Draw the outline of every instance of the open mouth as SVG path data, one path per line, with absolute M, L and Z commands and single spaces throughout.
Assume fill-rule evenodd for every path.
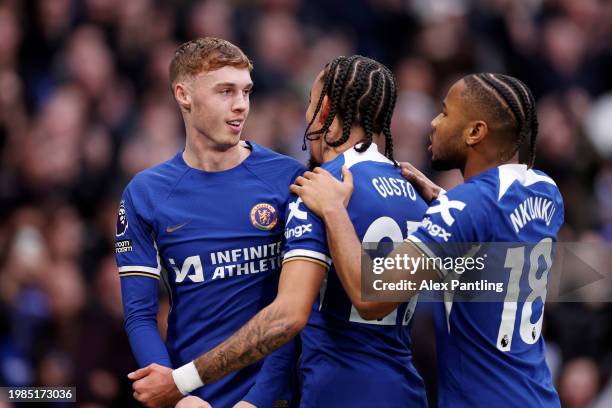
M 230 121 L 226 121 L 226 122 L 231 129 L 235 132 L 240 132 L 241 128 L 242 128 L 243 120 L 232 120 Z

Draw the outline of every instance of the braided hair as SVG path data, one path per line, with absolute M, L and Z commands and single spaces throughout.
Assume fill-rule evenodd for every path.
M 529 168 L 533 167 L 535 159 L 538 124 L 535 100 L 529 88 L 521 81 L 516 78 L 502 74 L 481 73 L 469 75 L 463 78 L 466 84 L 468 93 L 475 98 L 479 109 L 486 109 L 492 116 L 501 132 L 512 135 L 512 148 L 504 155 L 503 159 L 509 159 L 519 152 L 519 161 L 528 165 Z
M 369 58 L 358 55 L 348 57 L 342 56 L 338 57 L 326 65 L 322 78 L 323 86 L 312 118 L 306 129 L 304 136 L 303 150 L 306 150 L 306 140 L 315 140 L 322 136 L 327 144 L 332 147 L 336 147 L 346 143 L 350 136 L 351 127 L 359 125 L 365 130 L 365 137 L 355 149 L 359 152 L 363 152 L 370 147 L 374 135 L 383 133 L 385 138 L 385 156 L 395 163 L 393 156 L 393 142 L 390 128 L 392 115 L 397 98 L 397 86 L 395 78 L 389 69 L 382 64 Z M 313 131 L 310 130 L 321 108 L 323 99 L 327 95 L 330 100 L 330 112 L 321 128 Z M 328 130 L 336 117 L 340 119 L 342 126 L 342 135 L 336 140 L 328 140 Z

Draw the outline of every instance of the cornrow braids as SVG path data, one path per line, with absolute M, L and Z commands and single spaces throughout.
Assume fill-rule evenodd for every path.
M 373 138 L 375 132 L 373 123 L 373 117 L 375 117 L 375 108 L 374 104 L 368 104 L 366 108 L 366 112 L 363 116 L 363 126 L 366 136 L 366 140 Z M 382 93 L 382 89 L 381 82 L 385 81 L 379 74 L 373 79 L 375 71 L 371 71 L 369 76 L 368 87 L 368 93 L 370 88 L 372 88 L 374 92 L 373 99 L 376 100 L 380 100 Z M 366 150 L 369 146 L 364 143 L 360 147 L 356 147 L 356 151 L 362 152 Z
M 329 146 L 336 147 L 345 143 L 349 139 L 352 126 L 361 126 L 364 130 L 365 136 L 355 148 L 359 153 L 367 150 L 371 144 L 374 136 L 382 132 L 385 137 L 385 156 L 395 163 L 393 156 L 393 145 L 390 124 L 397 97 L 397 87 L 395 79 L 390 70 L 383 65 L 371 59 L 358 55 L 348 57 L 341 56 L 333 60 L 325 67 L 322 78 L 323 86 L 312 118 L 306 129 L 304 136 L 303 150 L 306 150 L 306 140 L 314 140 L 322 135 L 325 141 Z M 330 98 L 330 112 L 321 128 L 317 130 L 310 130 L 321 107 L 324 96 Z M 336 140 L 328 140 L 327 134 L 331 125 L 336 117 L 340 119 L 342 126 L 342 135 Z
M 481 78 L 487 82 L 503 99 L 506 105 L 512 112 L 516 126 L 516 133 L 518 133 L 518 137 L 513 141 L 514 145 L 510 152 L 502 156 L 502 160 L 506 160 L 514 156 L 523 144 L 526 136 L 524 129 L 524 125 L 526 122 L 524 112 L 522 108 L 522 102 L 516 90 L 512 85 L 510 81 L 503 81 L 491 74 L 481 74 Z
M 329 141 L 325 135 L 325 141 L 329 146 L 334 147 L 340 146 L 348 140 L 353 122 L 358 120 L 359 113 L 357 103 L 358 96 L 362 93 L 366 84 L 364 78 L 368 72 L 364 69 L 360 69 L 361 61 L 354 59 L 350 67 L 353 68 L 350 76 L 347 80 L 345 90 L 340 97 L 339 104 L 345 107 L 340 114 L 342 121 L 342 135 L 337 141 Z
M 529 144 L 522 144 L 526 147 L 523 152 L 519 151 L 519 157 L 527 155 L 527 159 L 525 161 L 530 168 L 533 167 L 535 161 L 536 145 L 536 141 L 538 130 L 538 123 L 535 99 L 527 86 L 522 82 L 514 78 L 510 78 L 515 82 L 516 87 L 520 89 L 526 109 L 526 130 L 525 128 L 526 135 L 530 135 Z M 524 146 L 520 146 L 521 149 Z
M 518 152 L 520 161 L 532 167 L 535 160 L 536 140 L 538 129 L 538 123 L 534 97 L 528 87 L 521 81 L 513 77 L 501 74 L 481 73 L 471 75 L 464 78 L 469 89 L 479 100 L 479 106 L 489 111 L 497 121 L 500 128 L 514 135 L 513 146 L 510 151 L 503 155 L 501 159 L 506 160 L 512 157 Z M 529 140 L 528 145 L 525 140 Z
M 389 98 L 385 100 L 388 106 L 384 107 L 383 110 L 386 113 L 382 123 L 382 131 L 385 137 L 385 156 L 389 158 L 396 166 L 400 165 L 393 159 L 393 140 L 391 132 L 391 122 L 393 110 L 397 100 L 397 86 L 395 78 L 391 72 L 386 68 L 388 77 L 390 81 L 389 87 L 390 93 Z

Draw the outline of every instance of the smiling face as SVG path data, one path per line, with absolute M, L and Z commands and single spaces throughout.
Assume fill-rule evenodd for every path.
M 247 56 L 237 46 L 227 41 L 210 36 L 189 41 L 178 47 L 169 67 L 169 76 L 175 98 L 180 107 L 186 124 L 188 141 L 191 137 L 214 150 L 225 150 L 238 144 L 245 120 L 249 112 L 249 97 L 252 87 L 250 72 L 253 67 Z
M 221 150 L 234 146 L 239 142 L 244 124 L 249 112 L 250 103 L 249 99 L 253 84 L 249 69 L 226 66 L 219 69 L 202 73 L 189 80 L 185 81 L 185 90 L 190 102 L 189 110 L 190 124 L 211 145 Z
M 465 89 L 465 84 L 462 79 L 452 86 L 442 104 L 442 111 L 431 122 L 432 129 L 430 139 L 431 142 L 430 151 L 432 155 L 432 165 L 435 170 L 448 170 L 457 168 L 462 169 L 465 164 L 467 152 L 467 146 L 464 140 L 464 133 L 469 121 L 466 112 L 465 102 L 462 93 Z

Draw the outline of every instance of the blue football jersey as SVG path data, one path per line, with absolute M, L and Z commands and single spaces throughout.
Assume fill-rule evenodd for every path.
M 301 407 L 419 407 L 427 405 L 423 381 L 412 363 L 411 342 L 409 333 L 412 314 L 416 305 L 416 300 L 403 304 L 390 314 L 379 321 L 366 321 L 361 318 L 344 290 L 331 261 L 326 239 L 325 225 L 295 195 L 288 208 L 285 234 L 286 240 L 284 263 L 298 258 L 322 263 L 329 268 L 318 299 L 313 306 L 308 324 L 301 334 L 302 344 L 301 370 L 303 382 Z M 340 179 L 342 165 L 349 167 L 354 177 L 354 191 L 347 210 L 358 235 L 363 242 L 402 241 L 417 227 L 427 207 L 412 185 L 402 178 L 398 169 L 372 145 L 361 154 L 352 148 L 321 166 Z
M 139 338 L 148 336 L 145 330 L 157 330 L 151 324 L 157 312 L 158 280 L 162 275 L 170 293 L 171 309 L 168 320 L 166 347 L 172 367 L 179 367 L 216 346 L 238 330 L 258 312 L 275 298 L 282 261 L 284 221 L 289 195 L 289 186 L 305 169 L 296 160 L 280 155 L 253 143 L 247 143 L 252 152 L 240 165 L 226 171 L 208 172 L 189 167 L 184 161 L 181 152 L 172 159 L 137 175 L 126 188 L 120 206 L 115 249 L 121 281 L 127 331 L 135 354 L 141 366 L 153 362 L 164 363 L 147 350 L 151 345 Z M 257 363 L 229 375 L 194 392 L 217 407 L 230 407 L 245 396 L 256 382 L 262 363 Z M 284 399 L 289 373 L 283 370 L 283 364 L 289 360 L 289 356 L 270 369 L 276 379 L 264 379 L 266 390 L 273 400 Z
M 452 290 L 446 293 L 444 302 L 436 305 L 438 311 L 435 315 L 439 370 L 439 406 L 447 407 L 559 407 L 560 403 L 545 358 L 544 341 L 541 334 L 545 297 L 545 287 L 552 262 L 554 243 L 563 221 L 564 209 L 561 195 L 553 180 L 541 172 L 519 164 L 506 164 L 481 173 L 443 195 L 431 204 L 417 232 L 408 237 L 430 256 L 442 258 L 462 256 L 475 257 L 482 255 L 486 258 L 487 244 L 480 246 L 471 243 L 507 243 L 502 246 L 503 254 L 493 254 L 497 259 L 496 268 L 484 269 L 480 274 L 485 278 L 489 276 L 494 280 L 503 279 L 504 292 L 490 302 L 454 301 Z M 440 271 L 447 275 L 459 276 L 455 271 Z M 469 271 L 462 278 L 469 278 Z

